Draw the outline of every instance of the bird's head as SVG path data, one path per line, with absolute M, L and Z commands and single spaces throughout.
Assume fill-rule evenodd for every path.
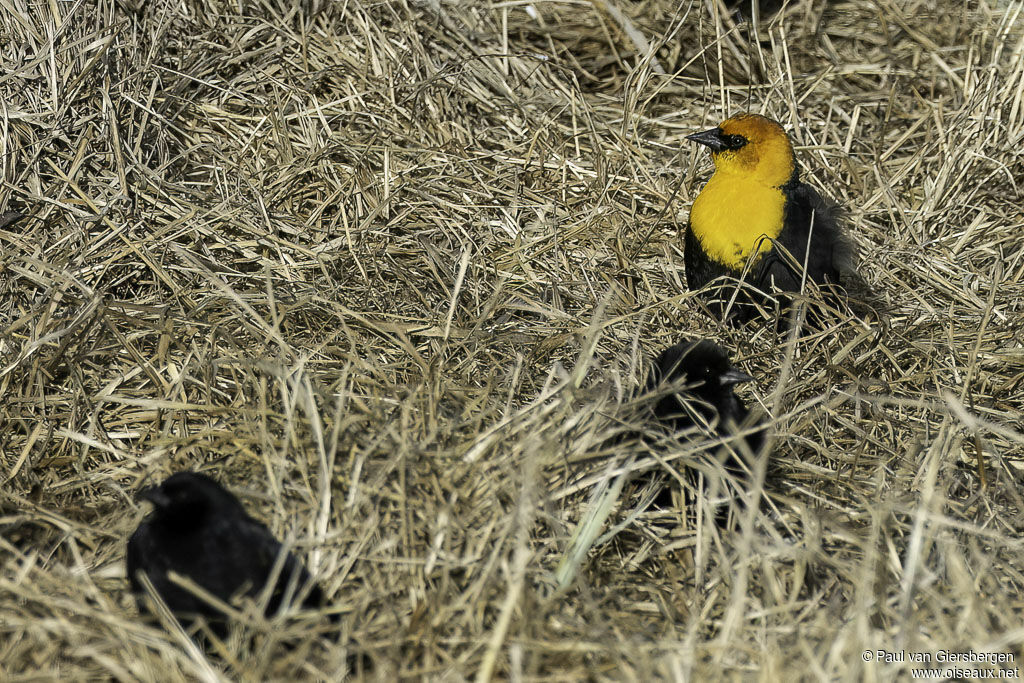
M 716 344 L 708 340 L 698 341 L 680 343 L 664 351 L 655 362 L 655 370 L 649 381 L 651 390 L 662 382 L 678 381 L 685 378 L 686 392 L 715 405 L 718 398 L 732 393 L 734 385 L 755 379 L 733 366 L 724 350 Z
M 711 151 L 716 173 L 737 174 L 757 181 L 769 187 L 780 187 L 790 180 L 795 168 L 793 149 L 785 130 L 777 122 L 757 114 L 741 114 L 728 119 L 717 127 L 687 136 L 691 140 L 708 147 Z
M 215 508 L 227 512 L 241 510 L 240 504 L 233 495 L 208 476 L 193 472 L 179 472 L 169 477 L 159 485 L 144 489 L 137 494 L 140 499 L 151 502 L 154 506 L 153 521 L 175 524 L 186 524 L 202 518 L 210 510 Z

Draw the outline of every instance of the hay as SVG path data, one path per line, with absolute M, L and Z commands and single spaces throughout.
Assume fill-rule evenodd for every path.
M 794 1 L 756 25 L 739 23 L 715 2 L 565 3 L 153 2 L 34 3 L 13 0 L 0 6 L 0 209 L 27 215 L 0 225 L 0 679 L 255 680 L 381 678 L 550 680 L 760 678 L 891 679 L 911 665 L 862 660 L 862 651 L 1007 651 L 1024 657 L 1021 493 L 1024 279 L 1020 178 L 1024 177 L 1024 44 L 1020 3 Z M 683 286 L 680 224 L 709 169 L 706 155 L 683 141 L 686 134 L 746 108 L 777 118 L 790 130 L 809 179 L 845 205 L 865 276 L 887 308 L 879 321 L 837 316 L 831 330 L 792 341 L 769 330 L 729 330 L 709 321 Z M 306 558 L 341 616 L 341 642 L 312 638 L 293 651 L 284 644 L 321 627 L 294 614 L 268 622 L 253 614 L 219 653 L 203 654 L 182 634 L 140 623 L 124 577 L 124 542 L 145 511 L 132 498 L 142 485 L 185 467 L 213 473 Z M 777 439 L 764 491 L 777 511 L 748 516 L 730 533 L 701 516 L 640 511 L 628 485 L 565 591 L 552 579 L 592 501 L 624 469 L 676 467 L 696 449 L 683 443 L 659 464 L 648 446 L 611 437 L 629 426 L 630 397 L 651 354 L 688 334 L 715 337 L 759 380 L 747 398 L 769 413 Z

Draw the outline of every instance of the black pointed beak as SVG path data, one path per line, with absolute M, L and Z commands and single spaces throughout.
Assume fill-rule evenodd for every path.
M 754 381 L 754 377 L 742 371 L 735 368 L 731 368 L 720 376 L 720 382 L 722 387 L 748 382 Z
M 686 138 L 693 141 L 706 146 L 713 152 L 720 152 L 727 149 L 726 141 L 723 138 L 721 128 L 715 128 L 703 131 L 686 136 Z
M 159 486 L 153 486 L 141 490 L 137 495 L 137 499 L 151 502 L 158 509 L 166 508 L 170 503 L 170 499 Z

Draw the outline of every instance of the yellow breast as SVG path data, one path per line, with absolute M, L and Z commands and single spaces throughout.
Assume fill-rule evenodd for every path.
M 777 238 L 783 227 L 785 197 L 781 189 L 748 180 L 739 174 L 725 174 L 715 173 L 695 200 L 690 212 L 690 228 L 709 257 L 713 260 L 736 270 L 742 269 L 756 247 L 759 256 L 772 248 L 772 242 L 764 237 Z

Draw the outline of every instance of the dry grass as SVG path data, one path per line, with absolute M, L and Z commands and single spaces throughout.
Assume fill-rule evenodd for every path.
M 796 1 L 753 31 L 702 2 L 278 2 L 36 2 L 0 3 L 0 208 L 28 216 L 0 229 L 0 678 L 7 680 L 335 679 L 342 677 L 517 680 L 715 678 L 890 680 L 910 666 L 862 661 L 861 651 L 966 649 L 1024 654 L 1021 460 L 1024 455 L 1024 216 L 1024 47 L 1020 3 Z M 837 317 L 833 329 L 792 342 L 770 330 L 725 330 L 704 316 L 683 285 L 680 227 L 709 164 L 682 136 L 746 108 L 778 118 L 792 131 L 807 177 L 846 206 L 866 278 L 889 307 L 882 322 Z M 589 550 L 569 590 L 554 592 L 552 578 L 590 501 L 624 464 L 651 462 L 640 444 L 608 446 L 651 354 L 686 334 L 714 337 L 760 380 L 747 396 L 770 413 L 777 439 L 766 491 L 778 512 L 748 516 L 733 533 L 686 515 L 629 514 L 638 500 L 625 489 L 608 521 L 619 533 Z M 124 542 L 145 511 L 132 498 L 143 484 L 183 468 L 203 469 L 229 485 L 279 536 L 293 538 L 341 614 L 342 643 L 314 639 L 292 651 L 280 641 L 318 626 L 294 616 L 269 625 L 259 618 L 208 659 L 182 635 L 140 623 L 124 577 Z M 656 63 L 637 54 L 638 35 L 657 48 Z M 675 462 L 694 450 L 676 443 Z

